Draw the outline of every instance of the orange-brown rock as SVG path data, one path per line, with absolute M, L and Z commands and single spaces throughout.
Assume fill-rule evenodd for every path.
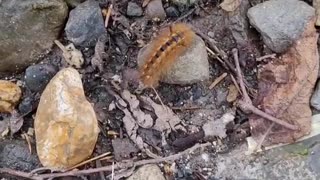
M 85 96 L 80 76 L 76 70 L 72 68 L 66 68 L 57 73 L 53 79 L 49 83 L 45 89 L 41 97 L 36 115 L 34 127 L 35 127 L 35 131 L 37 151 L 39 158 L 43 166 L 56 169 L 64 169 L 73 166 L 86 159 L 91 155 L 96 143 L 99 131 L 98 124 L 95 113 L 91 104 L 87 100 Z
M 21 95 L 21 89 L 15 84 L 11 82 L 3 80 L 0 80 L 0 112 L 8 113 L 12 112 L 13 109 L 20 99 Z

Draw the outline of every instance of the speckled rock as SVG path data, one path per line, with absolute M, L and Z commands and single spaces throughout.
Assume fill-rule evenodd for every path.
M 151 164 L 149 165 L 145 165 L 141 167 L 128 178 L 126 179 L 129 180 L 165 180 L 165 178 L 162 173 L 160 169 L 157 165 Z
M 38 156 L 43 166 L 51 168 L 64 169 L 73 166 L 86 159 L 91 155 L 96 143 L 99 131 L 98 124 L 95 113 L 91 104 L 86 99 L 81 80 L 80 75 L 74 68 L 67 68 L 59 71 L 48 84 L 41 96 L 37 111 L 34 124 L 37 150 Z
M 313 18 L 315 18 L 315 9 L 310 6 L 306 3 L 302 1 L 296 0 L 271 0 L 257 5 L 249 9 L 248 15 L 250 22 L 261 34 L 264 42 L 269 48 L 275 52 L 280 53 L 285 52 L 301 35 L 304 31 L 309 21 Z
M 151 0 L 148 4 L 145 11 L 146 17 L 150 19 L 155 19 L 164 20 L 166 17 L 166 13 L 163 7 L 162 1 L 160 0 Z
M 127 15 L 130 16 L 142 16 L 143 12 L 142 7 L 137 4 L 133 2 L 128 2 L 127 9 Z
M 53 40 L 57 39 L 64 26 L 68 13 L 68 8 L 66 4 L 63 0 L 2 0 L 0 3 L 0 55 L 0 75 L 5 75 L 12 72 L 21 71 L 32 63 L 36 62 L 41 54 L 45 53 L 47 49 L 51 48 L 53 44 Z
M 197 35 L 192 44 L 176 61 L 172 68 L 162 77 L 161 81 L 171 84 L 178 84 L 182 85 L 195 83 L 209 78 L 209 66 L 208 57 L 204 41 Z M 141 49 L 138 55 L 138 63 L 140 67 L 143 62 L 145 54 L 149 51 L 151 46 L 153 42 Z
M 26 85 L 31 91 L 36 92 L 42 91 L 46 86 L 54 75 L 57 73 L 57 69 L 55 66 L 48 64 L 36 64 L 38 65 L 29 66 L 26 70 L 25 75 L 25 79 Z
M 75 9 L 71 10 L 68 21 L 66 25 L 65 30 L 68 39 L 75 44 L 73 45 L 86 47 L 95 45 L 98 39 L 102 34 L 106 32 L 104 25 L 104 22 L 99 4 L 97 1 L 89 0 L 78 5 Z
M 2 112 L 9 113 L 13 110 L 16 104 L 17 104 L 21 97 L 21 89 L 14 83 L 8 81 L 2 80 L 0 80 L 0 113 Z

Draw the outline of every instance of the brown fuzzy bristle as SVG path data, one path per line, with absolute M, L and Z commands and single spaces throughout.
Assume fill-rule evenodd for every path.
M 161 30 L 158 36 L 154 39 L 150 45 L 152 49 L 143 57 L 145 58 L 144 63 L 140 68 L 139 73 L 140 71 L 140 76 L 141 80 L 146 87 L 154 87 L 158 85 L 158 82 L 161 76 L 165 72 L 173 65 L 177 58 L 183 54 L 192 43 L 195 36 L 195 34 L 188 25 L 181 23 L 177 23 L 179 24 L 174 24 Z

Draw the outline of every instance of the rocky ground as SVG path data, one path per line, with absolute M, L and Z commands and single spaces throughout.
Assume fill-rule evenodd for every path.
M 319 58 L 318 54 L 317 11 L 318 1 L 278 0 L 227 0 L 223 1 L 207 0 L 133 0 L 31 0 L 27 2 L 20 0 L 1 0 L 0 6 L 0 178 L 6 179 L 204 179 L 319 179 L 317 157 L 319 153 L 318 134 L 320 103 L 320 85 L 316 83 L 318 76 Z M 190 44 L 184 47 L 184 53 L 165 51 L 165 59 L 174 59 L 175 63 L 161 75 L 160 84 L 154 88 L 141 89 L 142 84 L 137 71 L 147 59 L 145 53 L 151 51 L 158 33 L 173 24 L 186 23 L 196 35 Z M 278 147 L 281 142 L 291 144 Z M 239 72 L 243 74 L 243 82 L 239 76 Z M 237 69 L 236 58 L 240 65 Z M 266 113 L 273 117 L 266 117 Z

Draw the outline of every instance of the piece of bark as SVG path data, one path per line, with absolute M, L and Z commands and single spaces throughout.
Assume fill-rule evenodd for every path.
M 296 41 L 290 49 L 279 58 L 271 62 L 261 69 L 259 73 L 259 92 L 258 96 L 255 100 L 255 104 L 259 105 L 263 111 L 278 118 L 286 121 L 299 127 L 299 130 L 293 131 L 276 124 L 275 124 L 270 133 L 265 140 L 263 145 L 268 145 L 280 143 L 289 143 L 293 142 L 299 138 L 310 133 L 311 123 L 311 110 L 309 104 L 309 100 L 315 83 L 317 78 L 319 63 L 319 58 L 317 48 L 317 40 L 318 36 L 314 27 L 315 19 L 312 19 L 306 28 L 300 39 Z M 252 115 L 249 120 L 252 131 L 252 136 L 255 140 L 259 140 L 266 132 L 272 123 L 272 122 L 257 116 Z

